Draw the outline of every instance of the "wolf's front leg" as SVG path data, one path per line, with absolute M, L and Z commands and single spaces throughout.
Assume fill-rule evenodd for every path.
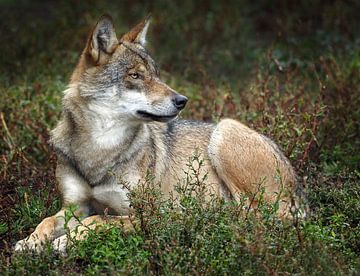
M 53 242 L 53 246 L 55 250 L 62 254 L 65 254 L 67 246 L 71 243 L 72 240 L 81 240 L 86 238 L 88 231 L 96 229 L 99 226 L 108 223 L 119 226 L 123 227 L 125 231 L 132 229 L 133 225 L 131 220 L 129 216 L 111 216 L 95 215 L 86 218 L 78 225 L 68 234 L 65 234 L 57 238 Z
M 52 241 L 56 238 L 66 233 L 65 224 L 66 222 L 65 217 L 66 209 L 63 209 L 54 215 L 46 218 L 36 227 L 35 231 L 26 238 L 17 242 L 14 248 L 15 251 L 19 251 L 30 250 L 40 252 L 42 248 L 46 241 Z M 74 211 L 74 216 L 87 216 L 88 212 L 86 206 L 81 206 Z M 77 224 L 77 220 L 75 217 L 71 217 L 67 223 L 67 228 L 73 229 Z

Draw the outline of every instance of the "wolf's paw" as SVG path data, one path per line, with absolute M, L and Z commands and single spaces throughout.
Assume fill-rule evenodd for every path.
M 66 250 L 70 242 L 67 235 L 63 235 L 55 239 L 52 243 L 54 250 L 58 252 L 60 254 L 64 256 L 66 256 L 67 255 Z
M 43 246 L 43 242 L 41 240 L 34 237 L 30 235 L 30 236 L 24 239 L 17 242 L 14 247 L 14 251 L 18 252 L 29 251 L 39 252 L 41 251 Z

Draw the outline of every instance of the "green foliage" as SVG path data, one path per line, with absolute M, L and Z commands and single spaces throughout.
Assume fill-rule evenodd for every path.
M 139 274 L 149 271 L 149 262 L 150 252 L 146 249 L 146 245 L 143 236 L 134 234 L 130 235 L 125 234 L 121 228 L 114 226 L 108 225 L 96 231 L 90 231 L 88 238 L 84 241 L 76 242 L 74 248 L 69 252 L 68 261 L 81 263 L 82 270 L 94 275 L 99 272 L 129 272 Z
M 360 8 L 356 1 L 303 1 L 295 3 L 288 1 L 228 1 L 226 5 L 220 1 L 130 1 L 88 1 L 75 4 L 66 0 L 52 3 L 25 0 L 18 3 L 3 0 L 0 5 L 0 31 L 3 43 L 0 65 L 0 89 L 2 96 L 0 103 L 0 238 L 0 271 L 4 274 L 126 273 L 193 274 L 359 274 L 360 238 L 360 138 L 360 43 L 357 13 Z M 47 144 L 49 133 L 60 113 L 62 92 L 84 45 L 87 33 L 101 13 L 111 10 L 119 35 L 151 11 L 153 16 L 149 37 L 150 50 L 163 69 L 162 76 L 170 86 L 191 98 L 183 115 L 187 118 L 217 121 L 224 117 L 235 118 L 269 136 L 278 143 L 292 162 L 307 195 L 309 215 L 305 221 L 279 221 L 274 215 L 275 206 L 263 206 L 257 215 L 247 209 L 246 200 L 235 203 L 208 196 L 198 170 L 189 165 L 186 179 L 180 182 L 175 195 L 166 199 L 150 178 L 129 194 L 134 208 L 134 231 L 126 232 L 117 226 L 107 225 L 90 232 L 87 239 L 74 243 L 66 257 L 57 256 L 49 244 L 42 254 L 12 254 L 11 245 L 28 235 L 43 218 L 56 213 L 61 207 L 54 174 L 56 157 Z M 201 166 L 201 156 L 194 156 L 194 162 Z
M 178 184 L 176 195 L 165 200 L 159 186 L 153 183 L 152 177 L 129 192 L 130 202 L 134 209 L 133 222 L 133 230 L 125 232 L 121 227 L 109 224 L 89 231 L 87 239 L 80 241 L 75 241 L 69 249 L 67 257 L 60 258 L 48 247 L 45 255 L 41 254 L 37 258 L 39 265 L 32 263 L 34 271 L 41 272 L 47 261 L 53 263 L 52 271 L 56 273 L 71 270 L 71 264 L 77 263 L 76 271 L 82 271 L 89 274 L 110 273 L 141 274 L 145 273 L 174 274 L 231 274 L 235 271 L 239 274 L 297 273 L 302 274 L 335 274 L 357 270 L 356 262 L 345 265 L 343 257 L 335 255 L 338 241 L 333 232 L 316 222 L 302 221 L 279 220 L 274 211 L 275 206 L 260 204 L 258 212 L 250 211 L 245 200 L 237 202 L 227 202 L 210 194 L 203 179 L 198 177 L 200 170 L 191 167 L 187 181 Z M 25 265 L 22 254 L 12 259 L 11 270 L 19 272 Z M 195 156 L 192 162 L 200 159 Z

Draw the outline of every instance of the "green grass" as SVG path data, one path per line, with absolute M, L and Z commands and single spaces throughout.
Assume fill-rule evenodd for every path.
M 301 1 L 295 5 L 287 1 L 229 1 L 226 5 L 218 1 L 184 1 L 177 3 L 157 0 L 147 4 L 135 1 L 109 2 L 90 1 L 81 4 L 68 1 L 57 3 L 24 0 L 16 3 L 5 1 L 0 2 L 0 32 L 3 41 L 0 65 L 0 155 L 0 271 L 4 274 L 128 273 L 191 274 L 359 274 L 360 270 L 360 114 L 360 40 L 357 16 L 360 5 L 355 1 Z M 208 203 L 180 187 L 183 208 L 175 208 L 172 200 L 164 200 L 158 188 L 150 183 L 144 183 L 148 189 L 131 193 L 136 219 L 143 222 L 128 233 L 118 227 L 109 225 L 90 233 L 88 239 L 73 244 L 66 257 L 59 256 L 49 247 L 41 254 L 13 254 L 11 248 L 16 241 L 27 236 L 42 219 L 55 213 L 61 206 L 54 175 L 56 156 L 46 141 L 60 114 L 62 94 L 84 44 L 89 30 L 103 12 L 111 12 L 120 35 L 150 12 L 154 15 L 149 37 L 149 49 L 162 68 L 162 76 L 170 86 L 191 98 L 182 117 L 216 121 L 226 116 L 237 119 L 274 139 L 290 158 L 305 188 L 310 209 L 310 216 L 302 222 L 278 221 L 272 214 L 273 206 L 262 206 L 260 218 L 247 213 L 243 203 L 227 203 L 215 197 Z M 190 187 L 201 187 L 200 183 L 190 181 Z

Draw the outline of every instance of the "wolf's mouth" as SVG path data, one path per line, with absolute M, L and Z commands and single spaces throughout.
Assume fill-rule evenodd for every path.
M 144 118 L 156 121 L 162 122 L 166 122 L 174 118 L 179 114 L 177 113 L 175 113 L 171 115 L 158 115 L 147 112 L 142 110 L 138 110 L 137 113 L 139 115 Z

